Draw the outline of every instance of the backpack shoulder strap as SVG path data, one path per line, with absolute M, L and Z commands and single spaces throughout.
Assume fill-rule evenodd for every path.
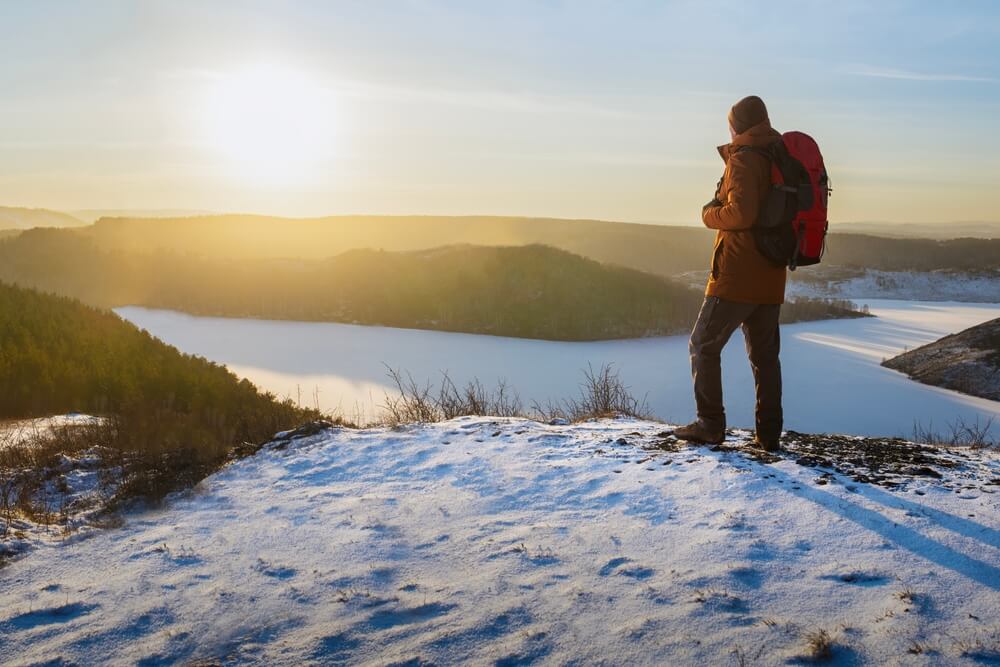
M 754 146 L 742 145 L 736 148 L 736 153 L 747 151 L 756 153 L 761 155 L 772 161 L 776 160 L 775 159 L 774 151 L 769 148 L 765 148 Z
M 767 147 L 745 146 L 739 146 L 735 152 L 749 151 L 766 157 L 772 163 L 772 173 L 776 173 L 781 176 L 781 180 L 787 182 L 787 177 L 785 171 L 785 159 L 788 153 L 782 151 L 783 144 L 779 141 Z M 796 192 L 796 188 L 788 186 L 781 182 L 777 182 L 772 186 L 774 189 L 789 192 Z

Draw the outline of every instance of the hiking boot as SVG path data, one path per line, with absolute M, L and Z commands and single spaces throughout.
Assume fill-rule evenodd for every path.
M 721 444 L 725 438 L 725 429 L 713 429 L 708 427 L 699 420 L 688 425 L 681 427 L 675 429 L 672 434 L 678 439 L 696 443 L 713 444 Z
M 780 451 L 780 443 L 778 438 L 760 438 L 755 436 L 754 440 L 749 444 L 752 448 L 761 450 L 767 452 L 772 453 Z

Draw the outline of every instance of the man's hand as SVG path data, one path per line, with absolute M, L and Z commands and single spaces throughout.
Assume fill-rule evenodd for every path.
M 724 205 L 718 198 L 714 198 L 703 206 L 703 213 L 707 209 L 711 208 L 720 207 Z
M 756 161 L 764 159 L 752 154 L 748 151 L 741 151 L 731 155 L 727 163 L 725 202 L 718 201 L 719 192 L 710 206 L 703 207 L 703 223 L 710 229 L 731 231 L 751 229 L 759 213 L 761 191 L 762 165 Z

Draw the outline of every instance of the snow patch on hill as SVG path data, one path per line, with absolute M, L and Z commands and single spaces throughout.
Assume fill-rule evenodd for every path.
M 0 448 L 7 447 L 20 446 L 50 435 L 56 430 L 61 428 L 93 425 L 101 422 L 102 418 L 78 413 L 63 414 L 47 417 L 0 422 Z
M 837 266 L 818 265 L 798 269 L 795 273 L 790 273 L 786 288 L 786 298 L 793 300 L 797 298 L 824 298 L 860 300 L 869 299 L 885 299 L 911 301 L 952 301 L 968 303 L 1000 303 L 1000 271 L 987 269 L 976 272 L 946 270 L 930 271 L 887 271 Z M 703 289 L 709 271 L 694 271 L 677 274 L 674 278 L 693 288 Z
M 209 660 L 232 664 L 521 664 L 525 663 L 718 664 L 734 660 L 769 664 L 806 659 L 820 630 L 832 637 L 834 663 L 962 664 L 1000 656 L 1000 501 L 1000 461 L 991 452 L 924 452 L 923 467 L 884 486 L 859 480 L 850 470 L 820 469 L 816 445 L 762 461 L 739 449 L 750 434 L 736 431 L 724 448 L 686 447 L 666 436 L 663 424 L 623 419 L 554 426 L 518 419 L 461 418 L 440 424 L 363 430 L 335 429 L 300 438 L 285 437 L 207 479 L 163 508 L 131 514 L 126 526 L 66 545 L 49 544 L 4 569 L 0 578 L 0 629 L 6 661 L 145 664 Z M 843 440 L 857 466 L 866 465 L 863 439 Z
M 838 270 L 825 275 L 821 267 L 802 269 L 809 274 L 807 280 L 798 280 L 793 277 L 788 283 L 786 292 L 789 297 L 864 299 L 884 299 L 994 303 L 1000 302 L 1000 272 L 990 271 L 971 273 L 952 271 L 883 271 L 867 269 L 852 276 L 838 276 Z

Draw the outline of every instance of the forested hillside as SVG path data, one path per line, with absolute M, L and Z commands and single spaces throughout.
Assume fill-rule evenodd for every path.
M 106 307 L 133 305 L 173 309 L 200 315 L 331 321 L 563 340 L 588 340 L 670 334 L 688 331 L 703 298 L 700 291 L 661 277 L 599 262 L 545 246 L 484 247 L 456 246 L 413 252 L 354 250 L 326 260 L 214 259 L 171 252 L 148 253 L 104 250 L 77 233 L 37 229 L 0 244 L 0 279 L 80 298 L 88 303 Z M 787 321 L 852 315 L 846 303 L 805 302 L 786 308 Z
M 183 354 L 115 315 L 68 299 L 0 283 L 0 419 L 31 417 L 82 411 L 105 418 L 87 434 L 89 441 L 123 477 L 124 492 L 158 493 L 198 478 L 228 458 L 233 449 L 265 441 L 277 432 L 297 425 L 320 415 L 261 392 L 248 381 L 239 379 L 222 366 L 199 357 Z M 20 452 L 1 450 L 0 477 L 10 474 Z M 50 442 L 53 453 L 80 446 L 79 442 Z M 29 457 L 32 465 L 46 464 Z
M 4 386 L 0 396 L 0 417 L 27 417 L 74 411 L 102 414 L 118 412 L 136 404 L 182 412 L 237 412 L 251 414 L 277 411 L 281 416 L 297 418 L 296 410 L 276 403 L 245 380 L 239 380 L 222 366 L 199 357 L 183 354 L 111 313 L 83 305 L 77 301 L 0 283 L 0 375 Z

